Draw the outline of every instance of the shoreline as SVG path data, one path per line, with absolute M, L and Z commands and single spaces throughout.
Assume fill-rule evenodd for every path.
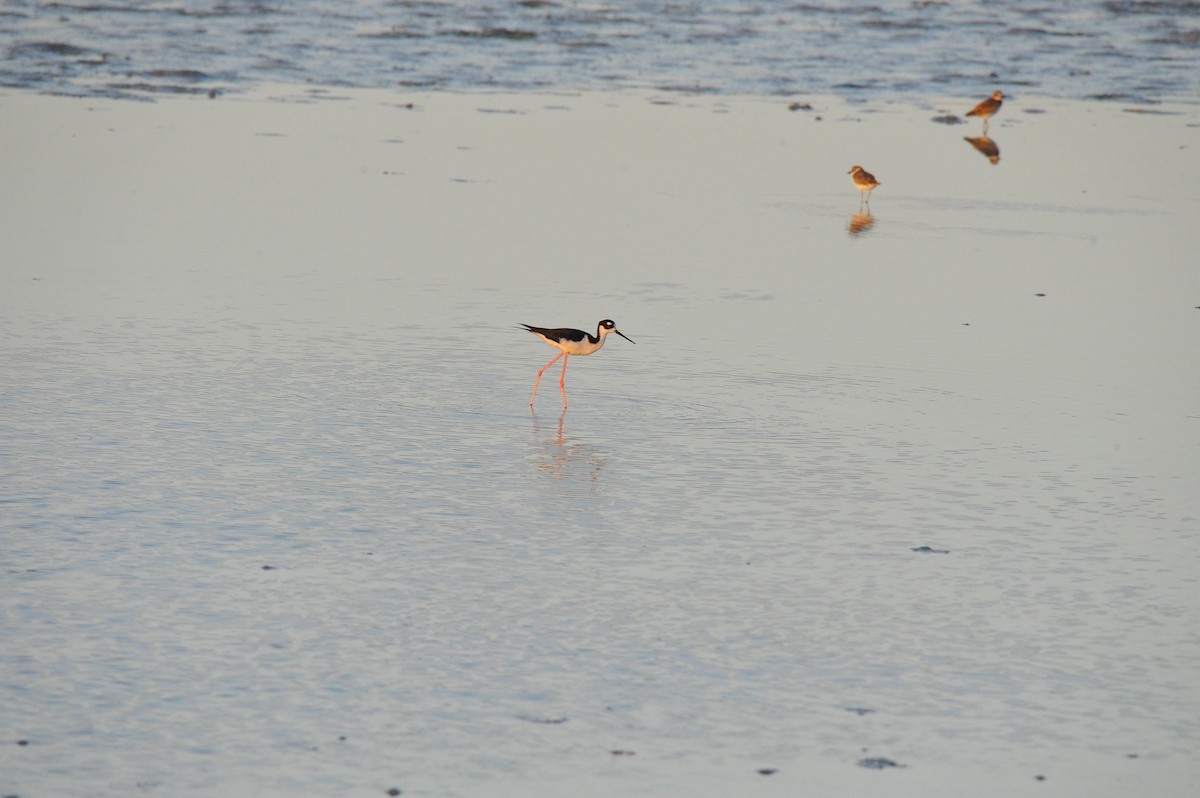
M 964 106 L 964 112 L 977 104 L 988 92 L 970 96 L 934 92 L 893 94 L 784 91 L 760 93 L 694 90 L 683 87 L 604 85 L 570 87 L 566 86 L 520 88 L 483 86 L 477 87 L 365 86 L 331 83 L 294 83 L 281 81 L 240 84 L 192 85 L 187 84 L 156 86 L 146 83 L 104 84 L 111 94 L 98 89 L 90 93 L 76 93 L 32 86 L 0 86 L 0 93 L 31 94 L 65 99 L 126 101 L 148 103 L 178 99 L 262 99 L 276 92 L 308 93 L 315 97 L 339 93 L 364 96 L 378 95 L 413 96 L 606 96 L 651 96 L 697 102 L 744 101 L 780 102 L 785 105 L 817 102 L 850 106 L 874 105 L 919 109 L 934 105 Z M 1181 113 L 1200 108 L 1200 96 L 1193 97 L 1172 95 L 1158 98 L 1108 97 L 1076 98 L 1041 92 L 995 79 L 995 86 L 1004 90 L 1007 108 L 1022 103 L 1093 105 L 1100 108 L 1125 107 L 1132 113 L 1157 113 L 1164 106 Z

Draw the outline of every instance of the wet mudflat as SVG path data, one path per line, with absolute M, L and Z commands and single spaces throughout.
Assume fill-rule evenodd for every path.
M 385 795 L 730 794 L 924 795 L 969 783 L 975 795 L 1191 795 L 1196 785 L 1198 624 L 1196 547 L 1200 290 L 1195 272 L 1198 120 L 1194 108 L 1013 100 L 988 124 L 998 161 L 977 148 L 982 123 L 951 124 L 981 97 L 880 104 L 818 97 L 794 111 L 782 100 L 659 93 L 413 94 L 281 86 L 246 95 L 137 102 L 1 95 L 0 482 L 3 498 L 0 792 L 24 795 Z M 516 325 L 593 327 L 605 317 L 631 337 L 569 364 L 565 414 L 552 369 L 529 410 L 534 375 L 555 353 Z M 882 181 L 865 207 L 846 172 L 858 162 Z

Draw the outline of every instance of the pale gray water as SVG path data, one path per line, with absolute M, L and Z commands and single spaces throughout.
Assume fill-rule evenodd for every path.
M 423 96 L 408 110 L 381 93 L 328 102 L 170 100 L 150 105 L 16 96 L 0 98 L 5 135 L 0 336 L 0 793 L 23 795 L 314 795 L 679 794 L 706 795 L 799 793 L 826 772 L 825 795 L 1021 794 L 1045 774 L 1045 795 L 1192 795 L 1200 735 L 1197 463 L 1200 296 L 1193 261 L 1197 165 L 1174 157 L 1198 142 L 1195 115 L 1145 116 L 1057 103 L 992 124 L 1006 156 L 995 168 L 924 110 L 819 107 L 824 122 L 752 99 L 663 105 L 628 96 Z M 536 370 L 555 354 L 515 323 L 592 325 L 608 315 L 629 335 L 568 368 L 569 411 L 560 418 L 555 370 L 546 374 L 534 416 L 526 406 Z M 842 163 L 868 147 L 882 181 L 866 234 L 847 235 L 858 203 Z M 879 774 L 854 765 L 877 756 L 908 766 Z
M 748 0 L 693 2 L 628 1 L 603 3 L 540 0 L 445 2 L 292 0 L 288 2 L 188 0 L 161 2 L 42 2 L 9 0 L 0 9 L 0 83 L 61 93 L 130 96 L 234 90 L 265 82 L 411 89 L 596 89 L 667 88 L 675 91 L 760 94 L 834 94 L 878 97 L 985 96 L 998 86 L 1013 94 L 1144 102 L 1169 99 L 1195 101 L 1200 92 L 1200 4 L 1192 0 L 1061 0 L 1035 4 L 1022 0 L 883 0 L 871 3 Z

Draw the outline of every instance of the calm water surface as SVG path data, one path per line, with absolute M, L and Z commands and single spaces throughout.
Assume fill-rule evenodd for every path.
M 24 795 L 82 795 L 451 795 L 582 794 L 670 794 L 695 777 L 690 794 L 796 794 L 820 772 L 834 772 L 824 795 L 932 794 L 968 782 L 974 794 L 1020 794 L 1044 774 L 1058 795 L 1193 794 L 1200 711 L 1196 540 L 1198 289 L 1193 263 L 1197 166 L 1176 156 L 1198 142 L 1191 111 L 1143 116 L 1060 102 L 992 125 L 1006 155 L 995 167 L 962 141 L 962 130 L 928 122 L 944 105 L 901 111 L 821 102 L 822 123 L 764 100 L 663 101 L 660 96 L 420 96 L 411 110 L 383 92 L 315 103 L 303 88 L 261 98 L 133 103 L 10 95 L 0 98 L 6 140 L 0 369 L 0 792 Z M 597 356 L 571 360 L 565 415 L 549 372 L 532 415 L 526 403 L 536 370 L 555 353 L 514 324 L 589 325 L 611 315 L 637 345 L 613 338 Z M 869 143 L 882 180 L 866 232 L 845 169 Z M 882 773 L 855 766 L 870 756 L 907 766 Z

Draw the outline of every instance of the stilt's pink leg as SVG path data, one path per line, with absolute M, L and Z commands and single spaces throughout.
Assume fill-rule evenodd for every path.
M 563 397 L 564 409 L 567 407 L 567 403 L 565 391 L 565 375 L 567 364 L 570 356 L 565 353 L 563 355 L 563 363 L 562 372 L 560 378 L 560 388 Z
M 552 360 L 538 372 L 532 396 L 531 395 L 530 405 L 532 408 L 534 401 L 540 380 L 545 371 L 560 358 L 565 356 L 565 353 L 561 353 Z M 565 360 L 564 362 L 564 370 L 565 368 Z

